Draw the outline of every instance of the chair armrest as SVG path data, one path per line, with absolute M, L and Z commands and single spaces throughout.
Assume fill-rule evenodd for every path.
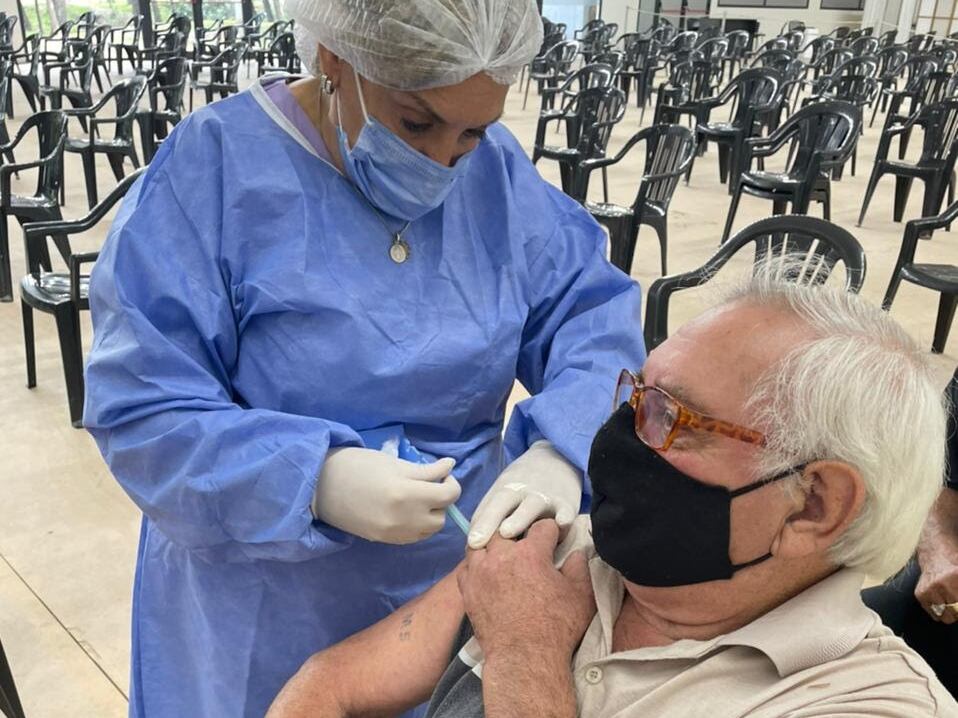
M 96 262 L 100 252 L 95 252 L 79 253 L 70 255 L 69 269 L 70 281 L 70 291 L 71 301 L 76 302 L 80 301 L 80 269 L 83 264 Z

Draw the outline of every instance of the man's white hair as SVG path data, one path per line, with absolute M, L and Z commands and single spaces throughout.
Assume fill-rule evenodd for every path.
M 857 468 L 864 480 L 867 494 L 860 514 L 830 550 L 830 558 L 838 565 L 856 567 L 879 579 L 889 576 L 906 563 L 916 547 L 922 526 L 943 482 L 946 450 L 946 402 L 936 385 L 929 357 L 900 325 L 876 305 L 837 286 L 799 284 L 780 280 L 776 271 L 761 271 L 723 294 L 723 303 L 740 302 L 781 309 L 795 316 L 807 326 L 812 338 L 801 342 L 761 376 L 745 408 L 751 422 L 767 434 L 761 470 L 769 475 L 817 459 L 840 460 Z

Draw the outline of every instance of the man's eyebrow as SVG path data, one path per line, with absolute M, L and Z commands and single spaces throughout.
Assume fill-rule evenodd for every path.
M 409 97 L 413 100 L 420 110 L 429 115 L 433 122 L 440 124 L 449 124 L 446 120 L 438 114 L 435 110 L 425 99 L 414 93 L 409 93 Z M 503 112 L 500 112 L 493 120 L 481 126 L 483 128 L 487 127 L 497 122 L 502 118 Z
M 706 415 L 711 415 L 711 412 L 702 404 L 692 398 L 688 390 L 680 384 L 672 384 L 667 382 L 664 384 L 659 384 L 656 386 L 666 392 L 689 409 L 695 412 Z

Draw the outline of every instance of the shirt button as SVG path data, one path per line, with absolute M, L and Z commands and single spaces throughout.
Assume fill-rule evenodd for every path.
M 597 667 L 590 667 L 586 672 L 585 676 L 587 682 L 593 685 L 598 684 L 602 679 L 603 674 L 601 669 Z

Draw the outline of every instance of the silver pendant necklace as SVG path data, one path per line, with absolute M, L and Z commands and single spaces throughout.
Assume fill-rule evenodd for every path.
M 397 264 L 401 264 L 407 261 L 410 256 L 410 249 L 408 244 L 402 237 L 399 232 L 393 236 L 393 241 L 389 249 L 389 257 Z

